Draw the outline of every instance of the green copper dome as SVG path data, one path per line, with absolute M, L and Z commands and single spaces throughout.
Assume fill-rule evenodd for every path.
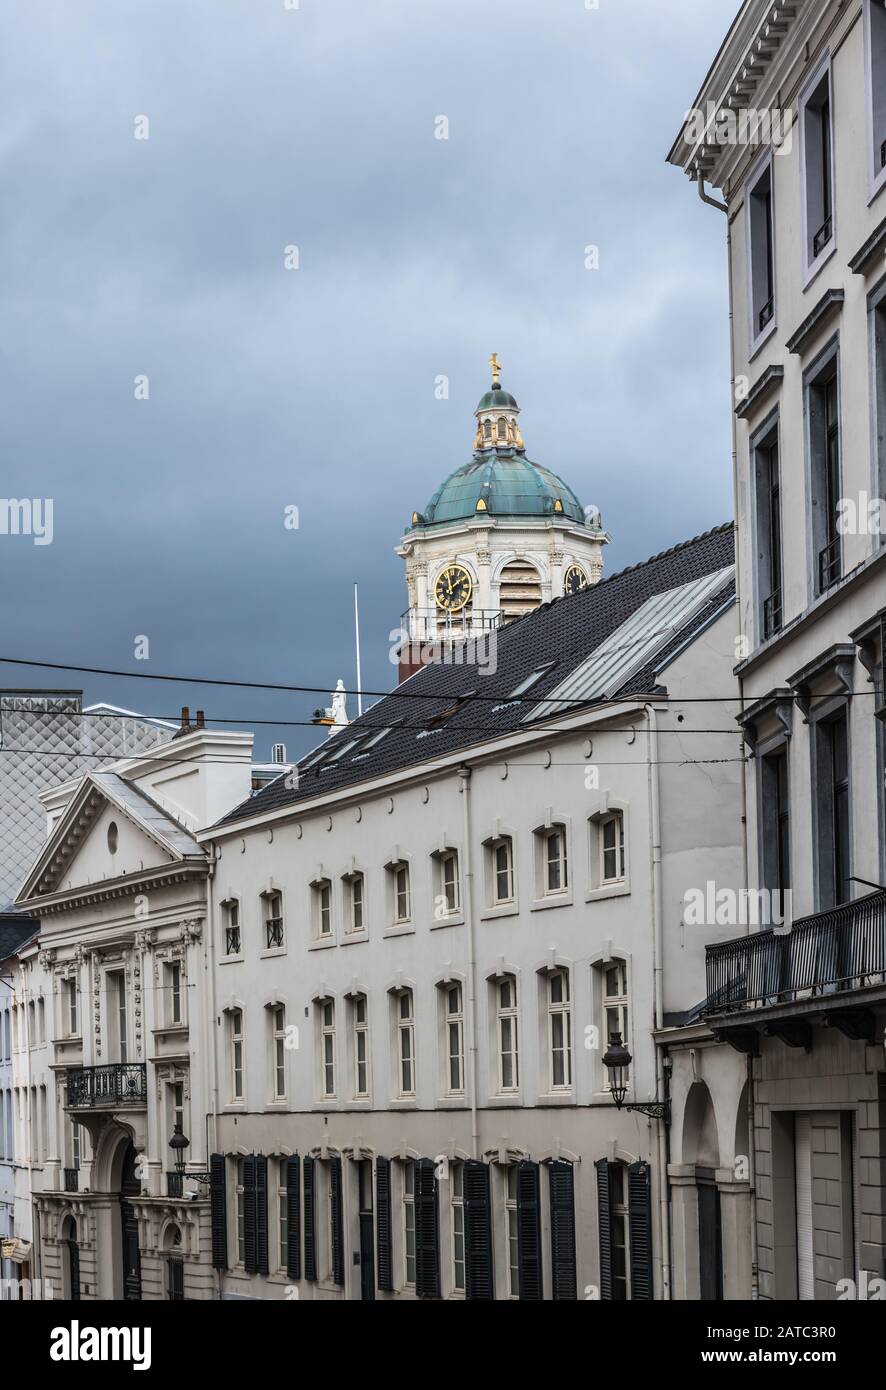
M 511 394 L 503 390 L 499 386 L 495 385 L 482 397 L 476 409 L 475 414 L 484 411 L 497 408 L 512 409 L 518 409 L 516 400 Z
M 583 508 L 574 493 L 561 478 L 515 451 L 492 449 L 479 454 L 451 474 L 434 494 L 421 517 L 416 518 L 416 525 L 434 525 L 489 516 L 493 518 L 548 517 L 561 516 L 582 524 L 586 523 Z

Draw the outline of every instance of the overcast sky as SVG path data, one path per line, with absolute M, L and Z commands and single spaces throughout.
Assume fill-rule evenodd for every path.
M 595 12 L 581 0 L 299 0 L 110 0 L 4 0 L 0 71 L 2 206 L 0 221 L 0 453 L 5 497 L 53 498 L 53 544 L 0 535 L 1 655 L 151 673 L 178 673 L 329 687 L 340 674 L 353 686 L 352 581 L 360 580 L 364 686 L 389 689 L 388 635 L 406 604 L 402 563 L 392 552 L 411 514 L 471 452 L 476 402 L 489 384 L 488 354 L 499 352 L 505 386 L 517 396 L 529 456 L 564 476 L 585 503 L 598 504 L 613 540 L 604 559 L 610 573 L 731 517 L 725 222 L 664 157 L 737 8 L 737 0 L 602 0 Z M 87 698 L 170 715 L 184 702 L 220 717 L 305 720 L 321 697 L 213 690 L 3 666 L 0 684 L 84 688 Z M 294 753 L 317 739 L 313 730 L 259 730 L 255 751 L 265 757 L 276 731 Z M 599 246 L 600 269 L 585 270 L 586 246 Z M 449 400 L 435 399 L 435 378 L 449 377 Z M 134 658 L 137 637 L 149 637 L 149 661 Z M 299 270 L 285 268 L 285 247 L 298 246 Z M 285 508 L 299 508 L 299 530 L 284 527 Z M 149 378 L 149 399 L 135 399 L 138 376 Z M 449 139 L 434 138 L 438 116 L 449 120 Z

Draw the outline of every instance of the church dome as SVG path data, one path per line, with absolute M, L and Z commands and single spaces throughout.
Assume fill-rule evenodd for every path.
M 518 421 L 520 409 L 514 397 L 501 388 L 498 357 L 494 353 L 490 359 L 493 370 L 492 386 L 482 397 L 474 413 L 477 421 L 473 458 L 450 474 L 434 494 L 423 512 L 413 514 L 412 529 L 491 517 L 495 519 L 559 517 L 600 531 L 599 516 L 590 508 L 588 517 L 573 491 L 558 475 L 528 459 Z
M 578 499 L 565 482 L 552 472 L 532 462 L 516 450 L 492 450 L 482 451 L 452 473 L 436 491 L 417 524 L 431 525 L 478 518 L 488 514 L 492 518 L 561 516 L 581 524 L 585 523 L 584 511 Z

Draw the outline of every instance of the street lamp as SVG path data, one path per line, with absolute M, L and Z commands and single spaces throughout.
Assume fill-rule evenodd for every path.
M 177 1173 L 184 1174 L 185 1168 L 185 1152 L 189 1146 L 189 1139 L 183 1134 L 183 1127 L 181 1123 L 175 1123 L 173 1135 L 169 1142 L 169 1147 L 173 1150 L 175 1159 L 175 1169 Z
M 670 1121 L 670 1099 L 628 1105 L 624 1106 L 628 1085 L 629 1070 L 632 1058 L 618 1031 L 609 1035 L 609 1047 L 602 1060 L 610 1075 L 610 1087 L 617 1109 L 641 1113 L 648 1117 L 663 1120 L 667 1125 Z

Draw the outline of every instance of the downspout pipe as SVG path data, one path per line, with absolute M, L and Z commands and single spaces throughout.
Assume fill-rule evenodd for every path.
M 204 1009 L 204 1033 L 207 1048 L 210 1092 L 205 1125 L 206 1158 L 205 1169 L 210 1170 L 210 1155 L 217 1151 L 218 1077 L 218 1046 L 216 1008 L 216 975 L 215 960 L 216 938 L 213 884 L 217 863 L 217 850 L 214 842 L 209 845 L 209 861 L 206 882 L 206 921 L 208 941 L 205 956 L 208 973 L 208 1008 Z M 224 1270 L 215 1270 L 217 1278 L 217 1296 L 221 1300 Z
M 470 1101 L 471 1153 L 474 1160 L 480 1157 L 480 1144 L 478 1124 L 478 1071 L 476 958 L 475 941 L 475 878 L 472 846 L 471 783 L 472 769 L 466 765 L 459 767 L 460 791 L 463 809 L 463 846 L 465 881 L 465 915 L 468 968 L 467 974 L 470 1077 Z
M 648 733 L 647 748 L 648 789 L 651 823 L 650 871 L 653 915 L 653 968 L 654 1024 L 657 1034 L 663 1026 L 663 933 L 660 786 L 658 728 L 656 711 L 650 703 L 645 706 Z M 658 1153 L 657 1176 L 662 1297 L 666 1301 L 671 1299 L 671 1255 L 667 1133 L 665 1119 L 658 1119 L 657 1124 Z M 661 1048 L 655 1043 L 655 1095 L 664 1096 L 664 1081 Z

